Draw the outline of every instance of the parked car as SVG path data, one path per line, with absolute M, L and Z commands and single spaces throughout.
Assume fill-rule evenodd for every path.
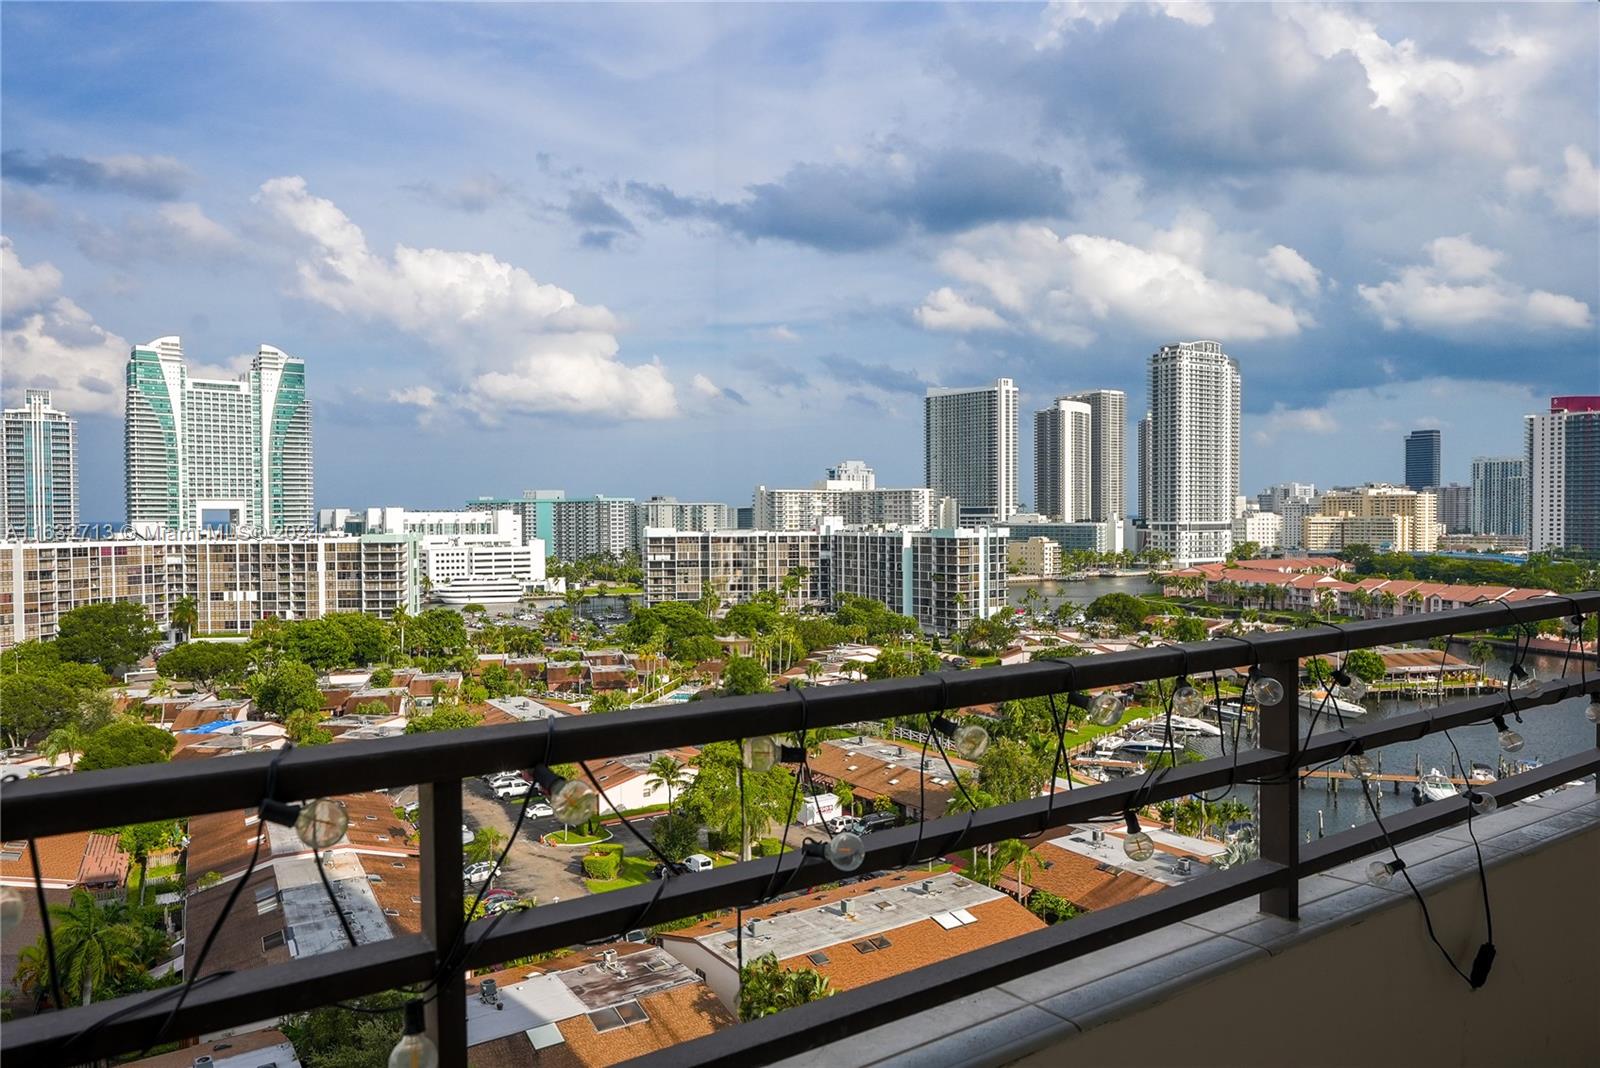
M 484 910 L 485 915 L 493 915 L 501 912 L 524 909 L 532 907 L 534 903 L 513 896 L 504 898 L 498 898 L 491 902 L 486 903 Z
M 643 943 L 648 941 L 649 936 L 647 931 L 638 929 L 628 931 L 623 940 L 630 943 Z
M 463 871 L 464 882 L 470 885 L 477 885 L 486 881 L 498 873 L 498 867 L 493 862 L 483 861 L 466 865 Z
M 483 894 L 482 900 L 486 903 L 500 899 L 515 899 L 519 896 L 514 891 L 504 888 L 495 888 L 487 891 Z
M 837 834 L 851 827 L 855 822 L 854 817 L 846 815 L 825 818 L 824 825 L 829 834 Z
M 493 788 L 494 795 L 499 799 L 522 798 L 529 794 L 532 788 L 531 784 L 524 780 L 516 779 L 514 780 L 507 780 L 497 784 Z
M 710 871 L 715 865 L 708 855 L 696 853 L 690 855 L 684 859 L 683 864 L 685 869 L 690 872 Z
M 525 781 L 525 777 L 522 773 L 515 771 L 502 771 L 483 776 L 484 781 L 493 786 L 497 785 L 505 781 L 515 780 L 520 781 Z
M 535 818 L 549 818 L 554 816 L 554 812 L 552 806 L 545 802 L 540 801 L 529 804 L 528 809 L 528 816 Z
M 851 827 L 852 833 L 863 834 L 892 827 L 898 823 L 897 817 L 892 813 L 874 812 L 858 818 Z
M 470 829 L 464 822 L 461 826 L 461 841 L 464 846 L 471 843 L 475 840 L 475 832 Z

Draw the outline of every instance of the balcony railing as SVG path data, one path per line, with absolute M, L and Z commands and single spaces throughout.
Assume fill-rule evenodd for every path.
M 192 988 L 176 1013 L 170 989 L 12 1021 L 4 1030 L 0 1053 L 19 1064 L 76 1063 L 144 1048 L 154 1040 L 209 1032 L 415 983 L 437 982 L 427 1024 L 448 1066 L 467 1063 L 465 970 L 613 936 L 641 926 L 762 901 L 780 870 L 786 892 L 836 881 L 840 872 L 824 859 L 799 851 L 475 921 L 463 927 L 461 779 L 486 773 L 789 732 L 1252 666 L 1284 687 L 1282 700 L 1259 711 L 1259 747 L 1161 772 L 870 834 L 861 872 L 915 865 L 955 850 L 1013 838 L 1247 780 L 1259 780 L 1259 858 L 1166 890 L 651 1054 L 650 1065 L 756 1065 L 775 1061 L 1254 895 L 1263 912 L 1295 920 L 1300 879 L 1378 850 L 1388 839 L 1402 843 L 1468 819 L 1466 796 L 1437 801 L 1308 843 L 1301 841 L 1299 768 L 1600 691 L 1600 671 L 1545 682 L 1531 690 L 1478 696 L 1302 739 L 1297 713 L 1300 658 L 1600 613 L 1599 592 L 1177 646 L 754 696 L 295 750 L 277 761 L 275 797 L 290 801 L 419 782 L 424 932 L 208 979 Z M 258 807 L 266 793 L 272 757 L 263 754 L 85 773 L 9 785 L 0 799 L 0 817 L 10 840 L 103 827 L 111 801 L 119 824 Z M 1594 747 L 1477 788 L 1505 805 L 1600 769 L 1599 733 Z

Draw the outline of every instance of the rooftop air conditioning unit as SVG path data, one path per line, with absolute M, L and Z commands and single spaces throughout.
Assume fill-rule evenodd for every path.
M 213 1063 L 213 1058 L 209 1055 L 199 1055 L 193 1062 L 194 1068 L 209 1068 Z
M 934 893 L 932 880 L 923 880 L 921 884 L 922 891 L 925 895 L 932 896 Z

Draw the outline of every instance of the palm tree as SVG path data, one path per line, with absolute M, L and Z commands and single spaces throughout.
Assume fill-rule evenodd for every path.
M 1016 869 L 1016 892 L 1019 902 L 1022 898 L 1026 879 L 1037 870 L 1038 860 L 1027 843 L 1017 839 L 1003 841 L 997 848 L 999 869 L 1003 870 L 1006 866 L 1014 864 Z
M 1468 649 L 1468 656 L 1478 667 L 1480 677 L 1483 675 L 1487 661 L 1493 654 L 1493 647 L 1487 642 L 1480 639 L 1471 643 Z
M 150 696 L 155 697 L 166 696 L 172 692 L 172 685 L 171 681 L 158 674 L 151 682 L 148 689 Z
M 674 791 L 687 786 L 691 780 L 687 776 L 684 765 L 670 754 L 660 754 L 647 767 L 648 777 L 645 781 L 645 786 L 653 792 L 657 787 L 665 787 L 668 794 L 668 810 L 670 815 L 674 809 Z
M 1408 607 L 1409 611 L 1413 613 L 1420 612 L 1423 599 L 1422 595 L 1416 590 L 1412 590 L 1404 596 L 1404 600 Z
M 199 617 L 196 603 L 193 597 L 185 596 L 173 603 L 170 613 L 170 618 L 173 628 L 181 632 L 185 641 L 198 629 Z
M 1337 597 L 1333 590 L 1323 589 L 1318 595 L 1318 605 L 1325 617 L 1331 618 L 1337 606 Z
M 474 862 L 490 862 L 497 859 L 506 842 L 506 834 L 494 828 L 485 826 L 478 829 L 472 841 L 465 846 L 464 852 L 467 859 Z
M 81 991 L 81 1004 L 91 1004 L 95 989 L 108 978 L 123 974 L 139 966 L 137 933 L 129 924 L 114 922 L 110 911 L 100 908 L 85 890 L 74 890 L 69 904 L 51 906 L 58 968 L 64 982 L 69 988 Z
M 1397 603 L 1397 598 L 1395 594 L 1388 590 L 1384 590 L 1379 593 L 1378 598 L 1384 614 L 1392 616 Z
M 77 755 L 82 752 L 87 736 L 79 722 L 69 721 L 48 734 L 40 746 L 40 753 L 53 764 L 60 755 L 64 753 L 69 756 L 69 763 L 75 763 Z
M 1359 587 L 1350 593 L 1350 600 L 1354 604 L 1361 610 L 1361 616 L 1366 617 L 1366 611 L 1370 606 L 1372 602 L 1372 595 L 1367 589 Z

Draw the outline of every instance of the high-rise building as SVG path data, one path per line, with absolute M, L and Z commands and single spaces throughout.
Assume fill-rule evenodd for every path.
M 1378 549 L 1401 552 L 1431 552 L 1436 549 L 1440 526 L 1437 516 L 1437 496 L 1432 492 L 1420 492 L 1390 484 L 1376 483 L 1361 487 L 1328 489 L 1320 498 L 1320 515 L 1305 519 L 1304 548 L 1311 550 L 1337 549 L 1351 544 L 1364 543 Z M 1340 526 L 1330 520 L 1350 520 Z
M 1137 423 L 1137 502 L 1138 514 L 1141 521 L 1147 520 L 1150 514 L 1150 503 L 1149 496 L 1151 483 L 1150 470 L 1150 439 L 1151 417 L 1149 411 Z
M 929 388 L 925 400 L 925 481 L 935 497 L 955 497 L 962 521 L 1003 521 L 1017 510 L 1017 450 L 1018 390 L 1010 378 L 1000 378 L 991 386 L 968 388 Z
M 822 520 L 834 516 L 847 524 L 925 528 L 943 524 L 935 523 L 933 493 L 925 487 L 863 489 L 851 481 L 829 479 L 810 489 L 773 489 L 759 485 L 753 493 L 752 529 L 783 531 L 816 529 Z
M 1452 483 L 1434 488 L 1438 503 L 1438 520 L 1443 526 L 1446 533 L 1468 533 L 1472 528 L 1472 506 L 1473 486 Z
M 826 470 L 826 480 L 835 482 L 848 483 L 862 490 L 871 490 L 876 488 L 874 469 L 861 460 L 847 459 Z
M 1149 435 L 1150 507 L 1146 522 L 1147 544 L 1170 553 L 1176 566 L 1223 560 L 1231 549 L 1234 512 L 1240 481 L 1240 424 L 1241 380 L 1237 364 L 1215 340 L 1167 344 L 1149 358 L 1150 431 Z
M 1286 482 L 1269 487 L 1257 494 L 1257 503 L 1261 512 L 1281 513 L 1282 504 L 1287 500 L 1294 499 L 1309 500 L 1317 495 L 1315 484 L 1306 483 Z
M 694 531 L 736 529 L 735 510 L 725 503 L 715 502 L 685 502 L 671 496 L 654 496 L 637 504 L 634 521 L 640 532 L 648 527 Z
M 1525 416 L 1525 451 L 1528 494 L 1529 549 L 1535 553 L 1558 547 L 1600 551 L 1600 396 L 1552 397 L 1548 412 Z
M 79 518 L 76 423 L 68 414 L 52 407 L 50 390 L 27 389 L 23 406 L 0 413 L 0 538 L 30 540 L 47 540 L 75 536 Z
M 1441 479 L 1441 435 L 1438 429 L 1419 429 L 1408 434 L 1405 439 L 1405 484 L 1408 489 L 1419 490 L 1439 486 Z
M 1234 546 L 1253 541 L 1261 552 L 1282 547 L 1284 519 L 1279 513 L 1268 511 L 1257 511 L 1247 513 L 1233 520 L 1232 528 Z
M 572 561 L 596 554 L 620 556 L 626 552 L 638 552 L 641 529 L 635 521 L 636 503 L 635 499 L 597 495 L 592 497 L 562 499 L 554 502 L 555 543 L 551 553 L 563 561 Z
M 1125 462 L 1126 394 L 1121 390 L 1099 389 L 1068 394 L 1065 399 L 1087 404 L 1091 412 L 1090 433 L 1090 506 L 1088 519 L 1099 523 L 1126 517 Z
M 1034 413 L 1034 504 L 1037 512 L 1051 519 L 1065 522 L 1090 521 L 1092 509 L 1092 478 L 1091 471 L 1092 413 L 1090 405 L 1060 396 L 1047 407 Z
M 494 512 L 509 509 L 520 517 L 522 524 L 522 536 L 525 543 L 537 539 L 543 542 L 549 552 L 555 554 L 555 502 L 565 499 L 565 491 L 558 489 L 525 489 L 520 498 L 479 497 L 468 501 L 465 506 L 468 510 Z
M 1471 533 L 1523 536 L 1527 533 L 1526 509 L 1527 503 L 1527 460 L 1522 457 L 1475 457 L 1472 462 L 1472 479 L 1470 489 L 1470 520 L 1468 529 Z M 1451 521 L 1444 519 L 1448 529 Z
M 190 378 L 178 337 L 169 335 L 133 349 L 127 367 L 125 442 L 127 523 L 137 531 L 192 530 L 218 522 L 235 529 L 258 531 L 309 530 L 314 519 L 311 406 L 306 394 L 304 361 L 262 344 L 248 373 L 233 381 Z

